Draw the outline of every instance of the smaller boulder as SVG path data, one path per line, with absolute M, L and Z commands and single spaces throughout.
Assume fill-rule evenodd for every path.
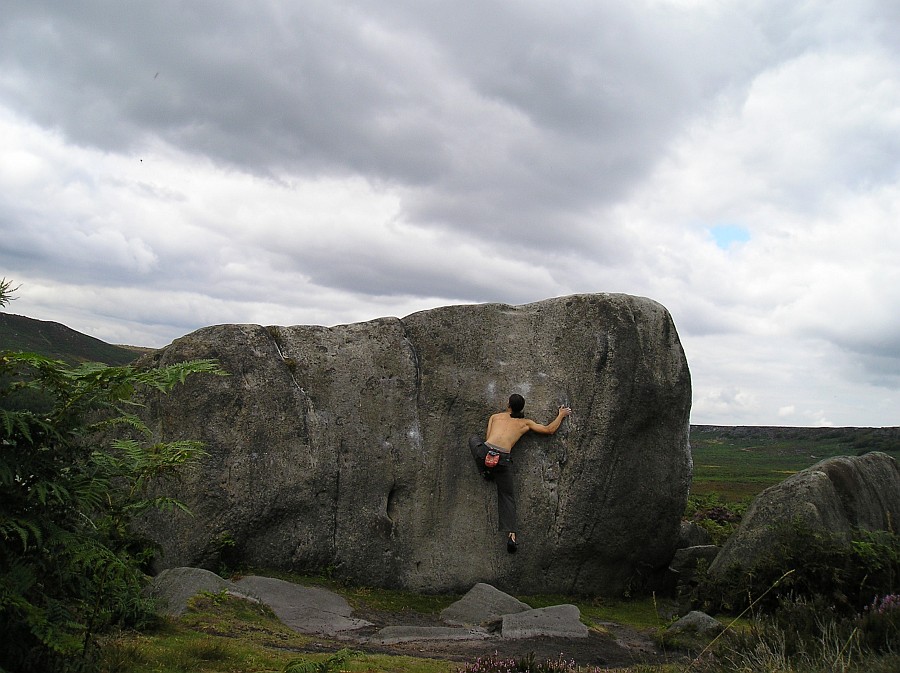
M 723 631 L 724 627 L 718 620 L 700 611 L 691 611 L 673 624 L 667 629 L 667 633 L 675 635 L 691 634 L 711 638 L 716 636 Z
M 307 587 L 274 578 L 254 576 L 245 576 L 235 582 L 228 581 L 209 571 L 197 568 L 181 567 L 162 571 L 151 583 L 149 595 L 158 601 L 160 613 L 178 617 L 184 613 L 191 598 L 202 592 L 216 593 L 225 592 L 241 599 L 266 604 L 285 625 L 300 633 L 335 635 L 372 626 L 371 622 L 351 617 L 352 609 L 344 598 L 328 590 L 315 587 Z
M 588 628 L 580 620 L 580 611 L 575 605 L 564 604 L 544 608 L 536 609 L 505 615 L 502 619 L 501 636 L 506 639 L 523 639 L 543 636 L 571 638 L 588 638 Z
M 694 521 L 682 521 L 679 536 L 678 548 L 683 548 L 707 545 L 711 543 L 712 539 L 710 533 Z
M 676 574 L 678 584 L 683 585 L 692 582 L 695 578 L 697 568 L 701 561 L 705 561 L 708 566 L 715 558 L 721 549 L 717 546 L 713 545 L 700 545 L 679 549 L 677 550 L 670 564 L 669 569 Z
M 702 650 L 707 644 L 724 630 L 724 626 L 716 619 L 700 611 L 691 611 L 666 629 L 662 639 L 670 646 L 681 650 L 694 651 Z
M 884 453 L 874 452 L 859 456 L 840 456 L 826 459 L 763 491 L 750 505 L 738 529 L 727 541 L 709 568 L 711 576 L 720 577 L 733 568 L 749 568 L 771 547 L 778 525 L 797 522 L 818 532 L 849 537 L 854 529 L 896 531 L 896 522 L 900 521 L 900 468 L 894 458 Z
M 466 626 L 476 626 L 487 625 L 500 619 L 505 615 L 531 610 L 530 606 L 486 583 L 478 583 L 459 600 L 446 608 L 441 613 L 442 620 L 448 623 Z
M 218 593 L 224 591 L 235 591 L 234 585 L 230 582 L 207 570 L 197 568 L 179 567 L 164 570 L 152 580 L 149 591 L 150 598 L 156 599 L 160 613 L 172 616 L 180 616 L 186 611 L 188 601 L 200 592 Z

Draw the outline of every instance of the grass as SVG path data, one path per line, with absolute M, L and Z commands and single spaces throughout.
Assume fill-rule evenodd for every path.
M 613 622 L 627 625 L 642 630 L 653 630 L 664 626 L 667 620 L 661 613 L 665 605 L 653 596 L 649 596 L 623 600 L 617 600 L 598 598 L 589 601 L 577 600 L 567 596 L 543 594 L 519 597 L 521 601 L 533 608 L 540 608 L 567 603 L 574 604 L 579 608 L 583 622 L 590 628 L 599 628 L 604 623 Z
M 102 673 L 224 673 L 228 672 L 281 673 L 291 662 L 304 671 L 363 673 L 382 671 L 389 673 L 456 673 L 463 668 L 459 663 L 420 657 L 355 652 L 336 667 L 329 667 L 328 662 L 343 645 L 318 636 L 300 635 L 285 627 L 267 607 L 235 598 L 223 593 L 207 594 L 193 598 L 186 614 L 179 619 L 163 620 L 155 630 L 143 633 L 125 632 L 108 638 L 103 645 Z M 625 624 L 641 630 L 657 632 L 670 621 L 662 614 L 670 607 L 668 603 L 652 596 L 625 600 L 575 600 L 566 596 L 543 594 L 519 597 L 527 604 L 536 608 L 570 602 L 579 607 L 584 622 L 592 629 L 605 633 L 607 623 Z M 277 573 L 282 578 L 333 589 L 360 608 L 399 611 L 415 610 L 428 614 L 436 613 L 457 598 L 452 596 L 421 595 L 408 592 L 347 586 L 322 577 L 311 577 Z M 826 673 L 820 661 L 807 668 L 758 668 L 740 660 L 744 668 L 714 668 L 704 661 L 688 668 L 686 663 L 642 664 L 615 670 L 619 673 L 672 673 L 690 670 L 700 673 L 710 673 L 727 670 L 745 670 L 749 672 Z M 897 657 L 869 657 L 859 662 L 862 668 L 849 667 L 840 670 L 879 673 L 896 670 Z M 783 654 L 773 649 L 778 643 L 767 643 L 763 661 L 756 662 L 765 666 L 785 660 Z M 754 633 L 748 622 L 741 620 L 730 627 L 732 631 Z M 731 651 L 732 663 L 738 662 L 739 653 Z
M 438 614 L 461 597 L 459 594 L 420 594 L 407 591 L 356 586 L 332 579 L 325 575 L 306 575 L 284 571 L 259 569 L 252 571 L 252 574 L 263 575 L 298 583 L 307 586 L 318 586 L 334 592 L 345 598 L 352 608 L 358 609 L 364 606 L 373 610 L 401 613 L 410 611 L 430 615 Z
M 165 620 L 154 630 L 142 633 L 122 632 L 104 641 L 101 671 L 105 673 L 173 673 L 187 671 L 202 673 L 249 672 L 282 672 L 291 661 L 323 665 L 340 645 L 318 636 L 300 635 L 283 625 L 269 608 L 223 594 L 206 593 L 194 598 L 182 618 Z M 412 611 L 435 615 L 460 596 L 418 594 L 410 592 L 348 586 L 320 576 L 304 576 L 287 573 L 268 573 L 273 576 L 307 585 L 322 586 L 343 595 L 354 607 L 399 612 Z M 535 608 L 568 603 L 577 604 L 587 627 L 603 632 L 607 622 L 626 624 L 639 629 L 656 630 L 665 624 L 655 599 L 573 601 L 571 597 L 552 595 L 523 596 L 522 601 Z M 340 671 L 351 673 L 382 671 L 390 673 L 450 673 L 461 669 L 461 664 L 422 657 L 358 653 L 340 665 Z M 629 669 L 633 672 L 666 673 L 666 667 L 643 667 Z
M 188 612 L 179 619 L 164 620 L 155 630 L 143 633 L 123 632 L 110 637 L 103 643 L 101 669 L 103 673 L 219 673 L 252 672 L 257 673 L 282 672 L 290 662 L 324 663 L 334 654 L 330 651 L 312 652 L 307 650 L 331 648 L 337 649 L 339 645 L 323 642 L 323 638 L 298 634 L 283 625 L 267 607 L 222 594 L 202 594 L 191 601 Z M 355 673 L 378 671 L 402 673 L 447 673 L 453 669 L 451 662 L 415 657 L 359 653 L 341 664 L 340 670 Z
M 896 450 L 895 444 L 891 441 L 884 443 L 874 436 L 871 429 L 835 429 L 831 432 L 822 432 L 817 429 L 786 429 L 767 432 L 762 429 L 751 430 L 744 434 L 703 426 L 693 426 L 691 433 L 691 446 L 694 464 L 692 493 L 696 495 L 717 495 L 727 502 L 748 501 L 770 486 L 774 485 L 826 458 L 839 455 L 854 455 L 869 448 Z
M 283 625 L 268 608 L 229 596 L 202 594 L 191 601 L 189 609 L 181 619 L 164 621 L 156 630 L 144 633 L 123 632 L 104 643 L 102 670 L 109 673 L 171 673 L 189 671 L 280 671 L 291 657 L 291 652 L 308 647 L 312 639 L 295 633 Z
M 263 574 L 308 586 L 321 586 L 342 595 L 354 609 L 366 608 L 394 613 L 413 612 L 428 615 L 437 615 L 444 609 L 461 598 L 460 594 L 420 594 L 407 591 L 353 586 L 322 576 L 314 576 L 275 571 L 254 570 L 252 574 Z M 568 603 L 576 605 L 581 612 L 583 621 L 590 627 L 602 622 L 618 622 L 642 629 L 652 629 L 660 627 L 665 620 L 660 617 L 661 603 L 653 596 L 624 600 L 598 598 L 591 600 L 579 600 L 569 596 L 549 594 L 519 596 L 519 599 L 534 609 Z

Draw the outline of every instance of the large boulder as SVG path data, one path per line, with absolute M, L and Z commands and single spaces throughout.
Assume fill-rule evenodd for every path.
M 720 576 L 734 567 L 745 568 L 752 566 L 771 546 L 779 526 L 795 522 L 818 532 L 847 536 L 857 529 L 875 531 L 879 530 L 895 532 L 900 521 L 900 468 L 894 458 L 884 453 L 874 452 L 855 457 L 835 457 L 826 459 L 763 491 L 750 505 L 738 529 L 728 540 L 708 570 L 714 576 Z
M 336 576 L 373 585 L 437 591 L 458 590 L 482 581 L 516 592 L 618 592 L 637 577 L 666 567 L 678 544 L 681 519 L 692 475 L 688 438 L 691 391 L 688 367 L 671 317 L 662 305 L 644 298 L 603 294 L 570 296 L 522 306 L 492 304 L 444 307 L 407 316 L 333 327 L 226 325 L 203 328 L 156 352 L 147 363 L 163 365 L 193 358 L 217 358 L 229 377 L 194 376 L 168 396 L 146 397 L 146 418 L 158 437 L 202 439 L 209 456 L 171 489 L 193 510 L 193 517 L 152 517 L 145 529 L 163 545 L 158 567 L 189 565 L 216 567 L 222 562 L 303 570 L 328 570 Z M 554 437 L 527 435 L 514 449 L 521 550 L 514 556 L 506 554 L 503 534 L 497 534 L 496 488 L 479 477 L 466 444 L 469 435 L 484 433 L 488 415 L 504 408 L 513 391 L 527 398 L 526 413 L 540 422 L 552 420 L 560 403 L 569 403 L 575 411 Z

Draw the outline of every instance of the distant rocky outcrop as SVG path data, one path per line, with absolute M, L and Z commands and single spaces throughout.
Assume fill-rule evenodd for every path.
M 230 563 L 300 570 L 328 569 L 333 575 L 373 585 L 436 591 L 457 590 L 484 581 L 514 592 L 617 593 L 636 578 L 666 567 L 676 549 L 691 476 L 688 436 L 691 389 L 687 363 L 670 314 L 656 301 L 624 295 L 599 294 L 564 297 L 518 307 L 498 304 L 447 307 L 410 315 L 336 327 L 227 325 L 204 328 L 147 357 L 143 363 L 163 365 L 191 358 L 217 358 L 230 377 L 193 377 L 168 396 L 145 397 L 147 422 L 160 437 L 200 439 L 210 455 L 172 489 L 193 510 L 193 517 L 167 515 L 148 519 L 144 529 L 163 545 L 157 567 Z M 525 436 L 514 450 L 519 512 L 520 553 L 508 556 L 497 528 L 496 489 L 479 477 L 465 442 L 470 434 L 483 433 L 489 414 L 503 408 L 512 391 L 525 395 L 527 415 L 547 423 L 563 402 L 575 410 L 554 437 Z
M 750 505 L 738 529 L 728 540 L 708 569 L 715 577 L 734 567 L 748 568 L 769 548 L 779 524 L 797 522 L 817 531 L 847 536 L 855 529 L 897 531 L 900 524 L 900 468 L 894 458 L 884 453 L 874 452 L 856 457 L 835 457 L 824 460 L 763 491 Z

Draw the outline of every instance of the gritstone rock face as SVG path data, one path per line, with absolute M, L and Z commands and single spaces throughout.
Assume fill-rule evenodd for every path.
M 691 475 L 689 442 L 690 374 L 674 324 L 666 309 L 652 300 L 624 295 L 597 294 L 563 297 L 522 306 L 492 304 L 444 307 L 407 316 L 333 327 L 228 325 L 209 327 L 183 337 L 151 357 L 160 364 L 195 358 L 217 358 L 229 377 L 195 376 L 169 396 L 146 398 L 148 421 L 161 437 L 202 439 L 210 455 L 171 489 L 190 506 L 194 515 L 148 518 L 145 529 L 163 545 L 159 567 L 196 565 L 214 568 L 223 562 L 300 570 L 328 570 L 336 576 L 373 585 L 437 591 L 465 589 L 484 581 L 508 591 L 612 593 L 668 564 L 676 547 Z M 554 418 L 558 405 L 568 403 L 574 411 L 555 436 L 526 435 L 513 450 L 521 548 L 515 557 L 505 553 L 505 535 L 497 532 L 496 488 L 479 477 L 466 443 L 470 434 L 484 434 L 489 414 L 503 409 L 513 391 L 526 397 L 526 415 L 544 424 Z

